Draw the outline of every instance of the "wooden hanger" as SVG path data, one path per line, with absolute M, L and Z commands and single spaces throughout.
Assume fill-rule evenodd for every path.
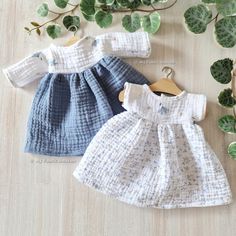
M 80 37 L 75 35 L 69 39 L 65 44 L 66 47 L 67 45 L 67 47 L 72 45 L 79 41 Z
M 182 91 L 175 83 L 173 79 L 170 77 L 173 77 L 174 73 L 174 70 L 170 67 L 166 66 L 161 70 L 163 71 L 167 71 L 167 70 L 171 71 L 167 74 L 166 78 L 163 78 L 152 84 L 148 87 L 152 90 L 150 91 L 156 92 L 169 93 L 167 94 L 177 95 L 181 93 Z M 124 90 L 122 90 L 119 94 L 119 99 L 122 103 L 124 100 Z

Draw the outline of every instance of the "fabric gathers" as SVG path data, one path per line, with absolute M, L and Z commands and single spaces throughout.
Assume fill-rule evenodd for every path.
M 140 73 L 118 57 L 138 57 L 145 58 L 150 55 L 151 49 L 148 34 L 140 32 L 131 34 L 115 32 L 117 33 L 109 33 L 95 37 L 86 36 L 72 46 L 66 47 L 51 45 L 49 48 L 36 53 L 11 66 L 4 70 L 5 74 L 15 87 L 22 87 L 38 79 L 41 79 L 34 98 L 28 122 L 26 139 L 25 152 L 44 155 L 59 156 L 77 156 L 82 155 L 93 137 L 106 121 L 115 115 L 125 111 L 118 99 L 118 94 L 123 88 L 126 81 L 134 83 L 143 84 L 150 82 Z
M 206 96 L 199 94 L 192 94 L 185 91 L 175 97 L 169 97 L 163 94 L 159 97 L 151 91 L 147 85 L 138 85 L 126 83 L 124 106 L 127 111 L 117 115 L 106 122 L 90 143 L 80 163 L 74 172 L 74 176 L 81 182 L 101 192 L 127 203 L 142 207 L 167 208 L 202 207 L 227 204 L 231 202 L 231 193 L 225 173 L 215 154 L 206 142 L 202 129 L 192 122 L 204 119 L 206 106 Z
M 28 121 L 25 148 L 25 152 L 36 154 L 52 156 L 83 156 L 73 175 L 80 182 L 92 188 L 126 203 L 141 207 L 166 208 L 203 207 L 229 204 L 232 200 L 231 191 L 223 168 L 216 155 L 206 141 L 202 129 L 197 123 L 205 118 L 207 100 L 204 94 L 195 94 L 182 91 L 179 95 L 171 97 L 164 94 L 158 95 L 154 94 L 149 87 L 149 82 L 146 77 L 121 59 L 128 57 L 149 58 L 151 51 L 151 47 L 148 34 L 143 32 L 133 33 L 121 33 L 117 32 L 100 35 L 96 37 L 86 36 L 73 45 L 66 47 L 52 45 L 48 48 L 29 56 L 17 63 L 3 70 L 4 74 L 15 87 L 24 87 L 33 81 L 40 80 L 32 105 Z M 123 105 L 118 99 L 118 94 L 125 88 Z

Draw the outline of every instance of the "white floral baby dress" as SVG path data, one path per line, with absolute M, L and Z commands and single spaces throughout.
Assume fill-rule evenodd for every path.
M 127 203 L 142 207 L 170 208 L 185 207 L 201 207 L 227 204 L 231 202 L 231 191 L 224 171 L 215 154 L 206 142 L 201 127 L 194 123 L 205 118 L 206 99 L 204 95 L 188 93 L 184 91 L 179 95 L 172 97 L 164 95 L 159 96 L 153 93 L 147 85 L 137 85 L 126 82 L 125 96 L 123 105 L 127 111 L 113 117 L 104 125 L 91 142 L 78 166 L 74 172 L 74 176 L 81 182 L 102 192 Z

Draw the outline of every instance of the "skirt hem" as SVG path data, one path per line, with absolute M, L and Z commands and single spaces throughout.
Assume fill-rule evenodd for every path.
M 139 207 L 143 207 L 161 209 L 170 209 L 181 208 L 185 208 L 196 207 L 194 208 L 208 207 L 224 205 L 228 205 L 228 204 L 232 203 L 232 197 L 230 196 L 222 198 L 218 200 L 211 200 L 205 201 L 204 205 L 202 202 L 194 202 L 182 204 L 172 204 L 156 205 L 158 204 L 154 202 L 152 203 L 148 203 L 132 202 L 123 197 L 117 197 L 108 191 L 102 189 L 98 187 L 97 188 L 90 184 L 90 183 L 83 181 L 77 173 L 75 170 L 72 175 L 80 182 L 97 191 L 125 203 Z

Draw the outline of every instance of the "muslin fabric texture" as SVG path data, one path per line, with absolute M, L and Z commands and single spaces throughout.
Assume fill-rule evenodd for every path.
M 106 122 L 90 143 L 82 159 L 73 174 L 79 181 L 95 189 L 127 203 L 142 207 L 166 208 L 203 207 L 227 204 L 231 202 L 231 191 L 224 170 L 215 154 L 206 141 L 201 127 L 195 123 L 204 119 L 206 107 L 206 95 L 188 93 L 184 91 L 179 95 L 172 97 L 164 95 L 159 96 L 153 93 L 147 85 L 137 85 L 126 83 L 124 107 L 128 110 L 117 115 Z
M 25 152 L 44 155 L 61 156 L 77 156 L 82 155 L 93 137 L 105 122 L 114 115 L 124 111 L 124 109 L 118 99 L 118 92 L 123 89 L 125 81 L 128 81 L 139 84 L 149 83 L 147 79 L 140 73 L 132 67 L 123 61 L 118 57 L 136 57 L 147 58 L 150 54 L 151 49 L 148 35 L 145 33 L 108 33 L 94 38 L 89 36 L 85 37 L 75 44 L 69 47 L 65 47 L 52 45 L 49 48 L 36 53 L 13 65 L 3 71 L 15 87 L 23 87 L 37 79 L 41 80 L 32 103 L 32 107 L 28 122 L 26 139 Z

